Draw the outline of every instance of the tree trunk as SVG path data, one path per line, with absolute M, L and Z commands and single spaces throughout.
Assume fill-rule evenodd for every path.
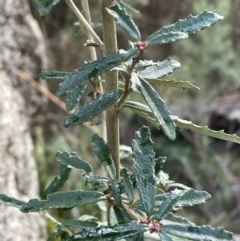
M 12 197 L 25 201 L 27 201 L 31 198 L 38 198 L 39 192 L 37 168 L 32 154 L 33 148 L 33 142 L 30 133 L 31 125 L 40 124 L 40 116 L 44 102 L 42 97 L 31 87 L 17 76 L 17 70 L 21 69 L 32 76 L 36 75 L 39 71 L 45 67 L 45 49 L 41 32 L 37 23 L 32 17 L 27 0 L 0 0 L 0 84 L 1 88 L 0 99 L 0 192 Z M 17 209 L 0 205 L 0 240 L 5 241 L 40 241 L 45 240 L 45 223 L 43 218 L 38 214 L 23 214 Z M 31 120 L 32 116 L 37 121 L 34 124 Z

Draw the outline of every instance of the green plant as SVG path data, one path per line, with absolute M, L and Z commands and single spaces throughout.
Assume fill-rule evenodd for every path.
M 161 79 L 180 67 L 180 63 L 170 58 L 161 62 L 154 62 L 150 60 L 140 60 L 147 48 L 155 45 L 168 43 L 187 38 L 191 34 L 198 32 L 217 23 L 223 18 L 215 12 L 205 11 L 196 16 L 190 16 L 171 25 L 158 30 L 142 41 L 139 30 L 126 10 L 127 5 L 120 1 L 101 0 L 104 44 L 92 29 L 89 16 L 84 18 L 71 0 L 65 0 L 79 19 L 82 31 L 87 35 L 89 40 L 85 45 L 90 48 L 92 61 L 85 64 L 79 69 L 69 72 L 48 71 L 40 73 L 38 77 L 46 79 L 65 79 L 58 87 L 57 96 L 68 94 L 66 101 L 66 108 L 69 112 L 74 109 L 89 82 L 93 85 L 93 91 L 89 95 L 92 100 L 77 108 L 74 113 L 68 116 L 64 123 L 64 127 L 73 127 L 91 120 L 97 118 L 96 124 L 106 120 L 107 142 L 99 134 L 94 134 L 92 138 L 93 149 L 99 160 L 107 172 L 109 176 L 101 176 L 93 175 L 92 167 L 85 161 L 78 157 L 76 153 L 58 152 L 57 159 L 61 164 L 59 176 L 55 178 L 46 190 L 47 200 L 41 200 L 33 199 L 26 203 L 0 193 L 0 203 L 18 208 L 23 212 L 42 212 L 49 217 L 46 210 L 60 208 L 65 210 L 84 205 L 104 201 L 108 206 L 108 223 L 104 225 L 96 221 L 94 217 L 88 216 L 82 216 L 75 220 L 66 220 L 61 223 L 57 222 L 56 231 L 49 236 L 48 241 L 58 237 L 62 240 L 117 240 L 121 239 L 132 240 L 144 240 L 144 235 L 151 236 L 157 234 L 162 241 L 172 241 L 178 237 L 189 240 L 233 240 L 232 233 L 228 232 L 221 228 L 212 228 L 208 226 L 198 226 L 184 218 L 174 214 L 179 208 L 203 203 L 211 197 L 207 192 L 194 190 L 181 184 L 170 181 L 162 170 L 166 157 L 155 157 L 149 128 L 145 126 L 136 131 L 131 148 L 123 148 L 124 155 L 132 156 L 132 171 L 120 167 L 118 114 L 124 108 L 128 108 L 147 120 L 157 128 L 162 130 L 169 139 L 174 140 L 176 125 L 202 134 L 240 143 L 240 138 L 235 135 L 229 135 L 221 131 L 217 132 L 171 115 L 165 104 L 151 84 L 166 85 L 172 87 L 199 89 L 189 82 L 167 79 Z M 84 172 L 82 175 L 88 190 L 60 191 L 69 177 L 72 168 L 78 169 Z M 117 50 L 116 34 L 114 21 L 126 31 L 135 42 L 130 42 L 130 50 Z M 46 14 L 59 0 L 39 0 L 39 9 L 42 14 Z M 147 105 L 137 102 L 126 100 L 132 91 L 140 94 L 145 100 Z M 118 70 L 125 74 L 125 82 L 118 82 Z M 104 56 L 97 60 L 95 48 L 100 50 Z M 101 76 L 105 74 L 105 93 L 103 92 Z M 85 11 L 88 10 L 87 1 L 82 0 L 84 4 Z M 82 229 L 74 233 L 75 228 Z M 106 109 L 106 119 L 103 113 Z M 178 188 L 171 191 L 170 188 Z

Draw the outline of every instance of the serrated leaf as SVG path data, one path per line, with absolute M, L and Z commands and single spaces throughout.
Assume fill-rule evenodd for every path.
M 205 29 L 215 24 L 221 20 L 223 19 L 223 17 L 219 15 L 214 11 L 205 11 L 195 16 L 189 15 L 186 19 L 182 20 L 180 20 L 174 24 L 167 26 L 164 27 L 150 35 L 146 40 L 146 41 L 151 43 L 157 41 L 157 38 L 158 39 L 165 34 L 170 34 L 173 32 L 181 32 L 187 35 L 195 33 Z
M 67 111 L 71 111 L 76 105 L 79 101 L 81 97 L 84 92 L 85 88 L 86 90 L 87 83 L 84 85 L 80 85 L 70 91 L 70 92 L 67 99 L 66 100 L 66 109 Z
M 210 129 L 206 126 L 199 126 L 194 124 L 190 121 L 184 120 L 176 116 L 171 115 L 172 120 L 173 120 L 176 125 L 177 126 L 184 129 L 187 129 L 200 134 L 228 141 L 234 142 L 240 144 L 240 137 L 235 134 L 226 134 L 223 130 L 221 131 L 215 131 Z M 136 102 L 130 101 L 126 101 L 123 107 L 128 107 L 147 120 L 158 129 L 159 129 L 159 125 L 156 120 L 150 117 L 149 114 L 153 114 L 152 113 L 151 109 L 147 106 L 143 104 Z
M 159 221 L 165 217 L 168 213 L 172 211 L 174 207 L 183 194 L 183 193 L 176 192 L 175 190 L 170 193 L 166 197 L 162 203 L 159 209 L 159 211 L 158 209 L 152 218 L 158 221 Z
M 169 174 L 166 173 L 161 170 L 160 171 L 158 174 L 157 176 L 156 174 L 156 182 L 158 186 L 160 184 L 164 187 L 169 184 L 172 183 L 174 183 L 174 181 L 171 181 L 169 178 Z
M 81 124 L 90 120 L 99 115 L 105 110 L 109 108 L 111 106 L 119 99 L 122 94 L 122 90 L 117 89 L 107 93 L 108 94 L 103 95 L 98 98 L 91 101 L 83 105 L 78 107 L 76 111 L 71 115 L 66 118 L 64 124 L 65 127 L 73 127 L 79 124 Z
M 41 16 L 42 16 L 48 13 L 60 0 L 38 0 L 38 9 Z
M 207 202 L 205 201 L 211 198 L 211 195 L 205 191 L 199 191 L 192 189 L 191 189 L 184 191 L 178 190 L 179 194 L 180 192 L 184 192 L 184 193 L 175 206 L 178 207 L 189 206 L 198 205 L 202 203 L 203 203 Z
M 180 207 L 198 205 L 204 203 L 211 197 L 211 195 L 204 191 L 198 191 L 193 189 L 185 190 L 181 190 L 175 189 L 173 192 L 161 194 L 156 195 L 155 198 L 156 202 L 161 201 L 165 201 L 163 200 L 168 199 L 168 196 L 171 196 L 174 191 L 174 195 L 180 195 L 180 199 L 174 204 L 174 207 Z
M 109 185 L 110 190 L 111 194 L 115 201 L 117 205 L 117 206 L 121 207 L 122 205 L 122 201 L 120 187 L 117 181 L 115 180 L 110 180 Z
M 175 129 L 175 125 L 164 102 L 150 84 L 140 77 L 138 77 L 136 73 L 132 73 L 131 83 L 133 87 L 134 88 L 139 90 L 144 98 L 146 102 L 152 111 L 153 114 L 156 118 L 158 124 L 160 125 L 162 129 L 165 134 L 169 139 L 174 140 L 176 136 Z
M 159 157 L 155 159 L 154 158 L 155 166 L 154 167 L 155 171 L 155 175 L 158 175 L 159 173 L 162 169 L 162 168 L 166 161 L 166 157 Z
M 136 40 L 140 40 L 141 38 L 141 36 L 138 28 L 134 22 L 131 17 L 127 12 L 124 7 L 124 6 L 120 1 L 116 1 L 116 4 L 106 9 L 110 15 L 112 15 L 117 24 L 125 30 L 130 36 Z
M 239 137 L 235 134 L 227 134 L 223 131 L 225 130 L 219 131 L 214 131 L 210 129 L 206 126 L 199 126 L 194 124 L 190 121 L 184 120 L 176 116 L 172 116 L 172 118 L 175 124 L 179 127 L 184 129 L 188 129 L 197 133 L 208 136 L 228 141 L 234 142 L 240 144 L 240 137 Z
M 132 142 L 133 156 L 133 162 L 132 167 L 136 181 L 137 188 L 140 196 L 143 208 L 146 213 L 148 217 L 152 214 L 154 209 L 155 183 L 155 179 L 153 163 L 155 154 L 153 151 L 153 143 L 150 136 L 150 130 L 146 127 L 141 127 L 135 134 L 134 138 Z
M 169 32 L 167 33 L 162 33 L 158 35 L 157 35 L 153 38 L 149 38 L 149 37 L 145 40 L 150 46 L 153 45 L 164 44 L 174 42 L 178 40 L 180 40 L 188 38 L 188 35 L 182 32 Z
M 86 184 L 89 184 L 94 185 L 99 183 L 100 182 L 109 182 L 110 179 L 108 177 L 98 176 L 85 176 L 86 180 Z
M 20 209 L 23 205 L 27 204 L 25 202 L 14 198 L 8 196 L 4 194 L 0 193 L 0 204 L 2 204 L 6 206 L 10 206 L 13 207 L 18 208 Z
M 184 218 L 180 216 L 175 215 L 172 213 L 168 213 L 161 222 L 163 225 L 170 224 L 175 224 L 188 225 L 195 226 L 195 224 L 191 222 L 185 218 Z
M 72 74 L 72 72 L 68 72 L 54 71 L 40 71 L 42 72 L 35 77 L 38 79 L 65 79 L 68 75 Z
M 138 49 L 133 49 L 121 54 L 117 54 L 105 57 L 92 62 L 88 63 L 84 65 L 79 69 L 75 71 L 71 74 L 65 78 L 65 80 L 61 83 L 60 83 L 57 91 L 57 95 L 62 95 L 71 90 L 80 85 L 85 85 L 89 80 L 94 79 L 103 74 L 107 72 L 113 68 L 130 59 L 138 53 Z
M 136 70 L 138 74 L 141 78 L 148 79 L 157 79 L 164 76 L 169 74 L 173 72 L 174 70 L 178 69 L 181 65 L 180 63 L 170 58 L 167 59 L 161 62 L 145 61 L 141 61 L 138 66 L 137 64 Z
M 46 192 L 45 190 L 46 195 L 59 191 L 62 188 L 69 177 L 71 170 L 71 169 L 64 165 L 61 165 L 60 168 L 59 176 L 54 178 L 54 179 L 50 184 L 46 190 Z
M 230 241 L 234 241 L 233 236 L 232 238 L 232 233 L 226 231 L 222 228 L 213 228 L 209 226 L 199 226 L 183 225 L 171 224 L 169 225 L 163 225 L 162 227 L 162 231 L 174 236 L 186 238 L 191 240 L 208 241 L 225 241 L 229 240 Z
M 94 134 L 92 138 L 92 143 L 93 149 L 99 160 L 103 166 L 104 166 L 110 177 L 110 178 L 114 180 L 116 177 L 116 171 L 114 163 L 107 144 L 102 137 L 101 138 L 98 134 Z
M 134 191 L 133 184 L 131 178 L 131 177 L 127 171 L 127 168 L 126 170 L 125 168 L 120 171 L 121 180 L 121 184 L 123 185 L 125 191 L 128 198 L 129 203 L 132 204 L 134 201 L 134 197 L 133 193 Z
M 105 196 L 104 194 L 100 192 L 88 191 L 66 191 L 64 192 L 58 192 L 51 194 L 47 195 L 47 200 L 45 200 L 31 199 L 29 202 L 22 206 L 21 211 L 24 212 L 36 212 L 44 210 L 46 210 L 54 208 L 72 208 L 76 206 L 80 206 L 101 201 L 101 200 L 105 200 Z
M 67 220 L 62 222 L 62 225 L 66 227 L 81 228 L 93 227 L 93 228 L 98 226 L 98 223 L 93 221 L 85 220 L 74 219 L 70 220 Z
M 64 165 L 70 168 L 74 168 L 78 169 L 83 170 L 87 173 L 93 172 L 92 171 L 92 167 L 88 163 L 77 156 L 76 153 L 72 152 L 72 153 L 63 152 L 63 153 L 59 151 L 56 155 L 57 160 L 63 165 Z
M 79 233 L 73 235 L 69 240 L 70 241 L 100 241 L 98 240 L 104 241 L 108 241 L 122 239 L 124 238 L 133 236 L 139 233 L 142 233 L 146 231 L 146 226 L 133 222 L 129 222 L 131 223 L 123 224 L 118 224 L 114 226 L 103 226 L 99 228 L 89 228 Z
M 182 88 L 185 89 L 200 90 L 200 88 L 194 85 L 188 81 L 174 80 L 176 79 L 171 80 L 163 79 L 147 79 L 147 81 L 151 84 L 155 84 L 162 85 L 170 87 Z

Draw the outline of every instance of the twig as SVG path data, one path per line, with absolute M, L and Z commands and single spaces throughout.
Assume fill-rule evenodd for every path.
M 87 32 L 91 34 L 91 35 L 98 44 L 102 49 L 104 48 L 104 44 L 103 43 L 99 37 L 95 32 L 90 25 L 86 20 L 74 3 L 72 0 L 65 0 L 65 1 L 77 17 L 81 24 L 86 28 Z
M 89 7 L 88 0 L 81 0 L 81 3 L 82 7 L 86 20 L 89 24 L 91 27 L 91 16 Z M 105 110 L 102 114 L 103 117 L 102 120 L 103 129 L 102 134 L 103 139 L 106 141 L 107 137 L 106 136 L 106 117 Z M 100 77 L 98 77 L 98 79 L 95 84 L 96 84 L 96 87 L 98 93 L 99 91 L 101 95 L 104 93 Z M 97 60 L 97 58 L 96 49 L 93 47 L 89 47 L 89 49 L 92 62 L 93 61 Z M 89 31 L 86 31 L 86 33 L 88 40 L 93 40 L 93 36 L 91 35 Z
M 52 222 L 57 226 L 59 226 L 63 227 L 66 232 L 71 236 L 74 234 L 68 229 L 64 226 L 57 220 L 46 211 L 40 211 L 42 212 L 38 212 L 47 219 L 48 219 Z
M 44 95 L 49 99 L 55 103 L 55 104 L 68 113 L 65 108 L 65 103 L 62 101 L 57 97 L 53 94 L 46 88 L 42 85 L 40 84 L 32 78 L 25 72 L 19 69 L 17 71 L 17 75 L 22 78 L 22 79 L 26 81 L 32 86 Z M 100 130 L 94 126 L 92 126 L 88 123 L 83 123 L 85 126 L 93 132 L 96 133 L 101 134 Z M 69 112 L 70 114 L 73 112 Z

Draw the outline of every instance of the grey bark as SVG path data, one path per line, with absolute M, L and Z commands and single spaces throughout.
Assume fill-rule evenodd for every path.
M 1 88 L 0 97 L 0 192 L 12 197 L 25 201 L 27 201 L 31 198 L 38 198 L 39 192 L 37 167 L 32 153 L 33 149 L 33 142 L 30 133 L 30 127 L 34 123 L 30 120 L 33 116 L 37 124 L 40 124 L 41 120 L 40 118 L 44 104 L 43 98 L 27 83 L 26 83 L 17 76 L 17 70 L 21 69 L 32 76 L 36 75 L 40 70 L 45 68 L 45 49 L 42 35 L 39 26 L 32 16 L 30 10 L 27 0 L 0 0 L 0 84 Z M 23 214 L 17 209 L 0 205 L 0 241 L 40 241 L 45 240 L 45 220 L 38 214 Z

